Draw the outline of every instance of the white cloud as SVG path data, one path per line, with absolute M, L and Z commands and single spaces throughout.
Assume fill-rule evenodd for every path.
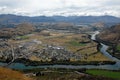
M 62 15 L 66 16 L 73 15 L 102 15 L 106 14 L 115 16 L 119 16 L 120 18 L 120 8 L 119 3 L 120 5 L 120 0 L 113 0 L 115 1 L 111 0 L 0 0 L 0 14 L 12 14 L 27 15 L 32 16 L 45 15 L 49 16 L 56 15 Z

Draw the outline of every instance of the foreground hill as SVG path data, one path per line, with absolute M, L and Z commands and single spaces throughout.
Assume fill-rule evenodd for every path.
M 6 68 L 0 67 L 0 80 L 33 80 L 27 77 L 23 74 L 19 72 L 11 70 L 12 69 L 8 69 Z

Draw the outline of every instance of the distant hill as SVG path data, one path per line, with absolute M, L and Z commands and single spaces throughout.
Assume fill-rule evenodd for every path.
M 111 23 L 120 23 L 120 18 L 112 16 L 104 15 L 106 16 L 70 16 L 66 17 L 60 16 L 53 16 L 54 19 L 58 21 L 64 21 L 68 22 L 81 23 L 94 23 L 98 22 Z
M 0 16 L 0 23 L 3 24 L 9 24 L 13 23 L 11 24 L 19 23 L 28 22 L 32 23 L 47 22 L 65 22 L 80 23 L 94 23 L 101 22 L 113 24 L 120 23 L 120 18 L 112 16 L 104 15 L 106 16 L 67 16 L 69 17 L 61 16 L 50 16 L 52 17 L 42 16 L 31 17 L 25 16 L 20 16 L 9 14 L 3 14 L 1 15 Z
M 41 16 L 35 17 L 21 16 L 14 15 L 8 14 L 7 15 L 5 14 L 1 15 L 0 16 L 0 23 L 9 24 L 10 23 L 14 23 L 12 24 L 17 23 L 29 22 L 33 23 L 38 22 L 51 22 L 55 21 L 55 20 L 49 17 Z
M 107 27 L 109 26 L 102 22 L 98 22 L 96 23 L 89 24 L 93 27 L 94 30 L 102 30 Z
M 5 27 L 0 28 L 0 38 L 9 38 L 19 35 L 21 36 L 22 35 L 28 34 L 36 30 L 35 29 L 35 28 L 32 24 L 28 23 L 23 23 L 16 25 L 16 27 L 12 28 L 5 28 L 7 27 L 3 28 Z

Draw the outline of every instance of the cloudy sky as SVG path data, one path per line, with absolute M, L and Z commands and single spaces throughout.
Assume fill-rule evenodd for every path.
M 102 15 L 111 15 L 115 16 L 120 17 L 120 0 L 0 0 L 0 14 L 14 14 L 18 15 L 33 16 L 37 16 L 44 15 L 48 16 L 57 15 L 69 16 L 74 15 L 93 15 L 97 16 Z

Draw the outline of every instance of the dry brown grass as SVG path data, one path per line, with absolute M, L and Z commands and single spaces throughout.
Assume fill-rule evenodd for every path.
M 87 57 L 85 60 L 83 57 L 82 61 L 112 61 L 109 59 L 101 53 L 99 52 L 97 52 L 97 53 Z
M 22 73 L 17 71 L 13 71 L 13 70 L 1 67 L 0 68 L 0 80 L 32 80 L 32 79 L 27 77 L 23 74 Z

